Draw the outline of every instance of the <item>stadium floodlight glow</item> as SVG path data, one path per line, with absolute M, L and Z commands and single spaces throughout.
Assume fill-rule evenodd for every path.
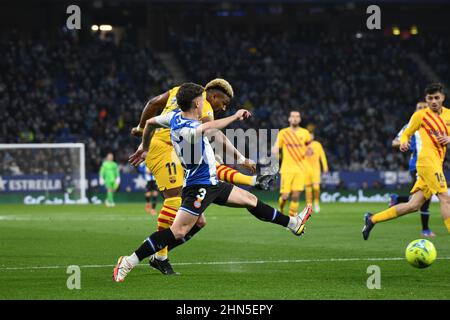
M 110 25 L 100 25 L 99 29 L 102 31 L 110 31 L 112 30 L 112 26 Z
M 98 25 L 92 25 L 91 28 L 92 31 L 98 31 L 99 29 Z
M 392 34 L 396 36 L 399 36 L 401 33 L 399 28 L 397 27 L 393 27 L 392 30 Z
M 361 32 L 357 32 L 359 33 L 356 33 L 355 37 L 358 39 L 361 39 L 363 36 Z
M 413 25 L 410 30 L 410 34 L 412 35 L 416 35 L 418 34 L 418 30 L 417 26 Z

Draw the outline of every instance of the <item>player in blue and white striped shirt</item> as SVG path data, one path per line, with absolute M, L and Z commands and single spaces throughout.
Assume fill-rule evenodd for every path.
M 409 169 L 410 175 L 412 179 L 412 186 L 414 185 L 417 179 L 417 174 L 416 165 L 418 152 L 421 150 L 422 143 L 421 138 L 418 131 L 411 137 L 409 143 L 409 149 L 411 152 L 409 163 Z M 420 209 L 422 228 L 422 236 L 429 237 L 434 237 L 435 235 L 429 227 L 429 217 L 430 213 L 429 211 L 430 199 L 424 203 Z M 389 206 L 393 206 L 399 203 L 409 202 L 409 196 L 400 196 L 396 194 L 391 194 L 391 201 Z M 392 142 L 392 147 L 400 147 L 400 137 L 408 125 L 407 123 L 400 131 Z M 416 106 L 416 112 L 427 107 L 427 102 L 418 102 Z
M 301 213 L 294 217 L 286 216 L 277 210 L 259 200 L 256 196 L 245 190 L 217 179 L 214 153 L 207 136 L 226 127 L 234 121 L 243 120 L 251 116 L 250 112 L 242 109 L 232 116 L 202 124 L 198 119 L 202 113 L 203 103 L 202 95 L 204 87 L 191 83 L 181 85 L 176 97 L 180 110 L 176 110 L 167 114 L 158 116 L 147 120 L 140 149 L 130 159 L 132 164 L 138 164 L 145 159 L 154 127 L 170 127 L 171 139 L 177 155 L 185 170 L 185 179 L 182 194 L 182 204 L 177 213 L 172 226 L 168 229 L 158 231 L 149 236 L 139 248 L 129 256 L 121 256 L 113 272 L 113 279 L 117 282 L 123 281 L 126 276 L 138 263 L 166 246 L 173 247 L 183 244 L 186 240 L 185 236 L 201 217 L 205 209 L 212 203 L 225 206 L 246 208 L 253 215 L 260 220 L 280 225 L 291 230 L 294 235 L 301 236 L 304 231 L 305 224 L 312 212 L 311 206 L 307 206 Z

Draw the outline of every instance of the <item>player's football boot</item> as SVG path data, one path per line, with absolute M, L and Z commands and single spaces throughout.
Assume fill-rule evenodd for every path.
M 113 281 L 118 282 L 123 282 L 128 273 L 132 270 L 133 266 L 127 261 L 127 257 L 125 256 L 121 256 L 118 260 L 118 262 L 116 266 L 113 270 Z
M 256 179 L 255 188 L 261 190 L 269 190 L 272 183 L 276 181 L 277 177 L 277 175 L 258 175 Z
M 368 240 L 370 232 L 374 226 L 375 224 L 371 221 L 371 217 L 374 215 L 371 213 L 365 213 L 364 218 L 365 223 L 363 228 L 362 231 L 363 238 L 364 240 Z
M 389 207 L 391 207 L 398 204 L 398 195 L 396 194 L 391 194 L 390 196 L 390 200 Z
M 164 275 L 177 275 L 180 273 L 175 272 L 172 267 L 170 263 L 168 258 L 164 260 L 157 260 L 153 254 L 149 259 L 149 265 L 154 268 L 158 270 Z
M 305 228 L 305 225 L 307 221 L 310 217 L 312 213 L 312 207 L 311 205 L 307 205 L 302 212 L 301 212 L 296 216 L 297 222 L 295 228 L 290 230 L 292 233 L 297 236 L 301 236 L 304 232 Z
M 422 236 L 427 237 L 435 237 L 435 234 L 429 229 L 425 230 L 422 231 Z

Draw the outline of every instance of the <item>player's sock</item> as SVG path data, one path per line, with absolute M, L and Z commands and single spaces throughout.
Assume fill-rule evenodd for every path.
M 138 257 L 134 251 L 133 254 L 127 257 L 127 261 L 134 267 L 139 264 L 140 261 Z
M 291 199 L 289 210 L 289 216 L 294 216 L 296 215 L 298 211 L 299 203 L 298 201 L 292 201 Z
M 152 208 L 155 209 L 156 209 L 157 199 L 157 197 L 156 196 L 152 196 L 151 198 Z
M 146 203 L 150 203 L 150 198 L 152 197 L 145 195 L 145 197 Z
M 155 253 L 168 245 L 176 242 L 176 238 L 170 229 L 171 228 L 158 231 L 149 236 L 135 252 L 135 253 L 138 258 L 140 262 L 145 258 Z
M 256 182 L 256 176 L 251 176 L 245 175 L 236 170 L 221 164 L 217 166 L 217 173 L 218 179 L 224 181 L 228 182 L 232 184 L 245 185 L 250 186 L 254 186 Z
M 420 212 L 421 217 L 422 229 L 423 231 L 428 230 L 429 230 L 429 221 L 430 213 L 428 212 Z
M 113 203 L 114 203 L 113 191 L 112 193 L 112 191 L 108 191 L 107 194 L 107 201 L 112 204 Z
M 158 217 L 157 222 L 158 231 L 163 230 L 169 228 L 172 224 L 178 210 L 181 205 L 181 197 L 172 197 L 164 200 L 163 205 L 161 209 Z M 158 254 L 154 256 L 159 260 L 165 260 L 168 255 L 168 248 L 164 248 L 158 252 Z
M 312 188 L 311 186 L 307 186 L 305 190 L 305 194 L 306 202 L 307 206 L 309 204 L 312 204 Z
M 445 225 L 449 233 L 450 233 L 450 218 L 448 218 L 444 220 Z
M 285 204 L 287 203 L 287 200 L 284 200 L 282 196 L 280 196 L 278 202 L 279 207 L 279 211 L 283 213 L 284 211 Z
M 395 207 L 391 207 L 379 213 L 375 214 L 371 217 L 371 221 L 375 224 L 379 222 L 381 222 L 393 219 L 397 217 L 397 211 Z
M 264 203 L 258 199 L 256 207 L 248 209 L 250 213 L 260 220 L 267 222 L 271 222 L 277 224 L 287 227 L 291 219 L 289 216 L 285 216 L 279 211 Z
M 315 187 L 313 188 L 314 194 L 314 205 L 317 206 L 319 205 L 320 197 L 320 187 Z
M 186 234 L 184 238 L 177 240 L 176 243 L 172 244 L 168 246 L 168 250 L 170 251 L 177 247 L 178 246 L 186 242 L 192 238 L 196 233 L 202 229 L 202 228 L 196 225 L 194 225 L 190 231 Z

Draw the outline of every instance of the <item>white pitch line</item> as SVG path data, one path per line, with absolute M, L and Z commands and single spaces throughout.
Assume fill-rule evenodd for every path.
M 389 257 L 387 258 L 341 258 L 319 259 L 305 259 L 283 260 L 264 260 L 242 261 L 221 261 L 199 262 L 187 262 L 173 263 L 174 266 L 203 265 L 228 265 L 251 264 L 259 264 L 282 263 L 311 263 L 334 262 L 368 261 L 398 261 L 406 259 L 402 257 Z M 34 266 L 32 267 L 0 267 L 0 271 L 23 270 L 50 269 L 66 269 L 68 266 Z M 80 268 L 100 268 L 113 267 L 116 265 L 81 265 Z M 437 260 L 450 260 L 450 257 L 438 257 Z M 145 264 L 141 264 L 137 266 L 148 266 Z

